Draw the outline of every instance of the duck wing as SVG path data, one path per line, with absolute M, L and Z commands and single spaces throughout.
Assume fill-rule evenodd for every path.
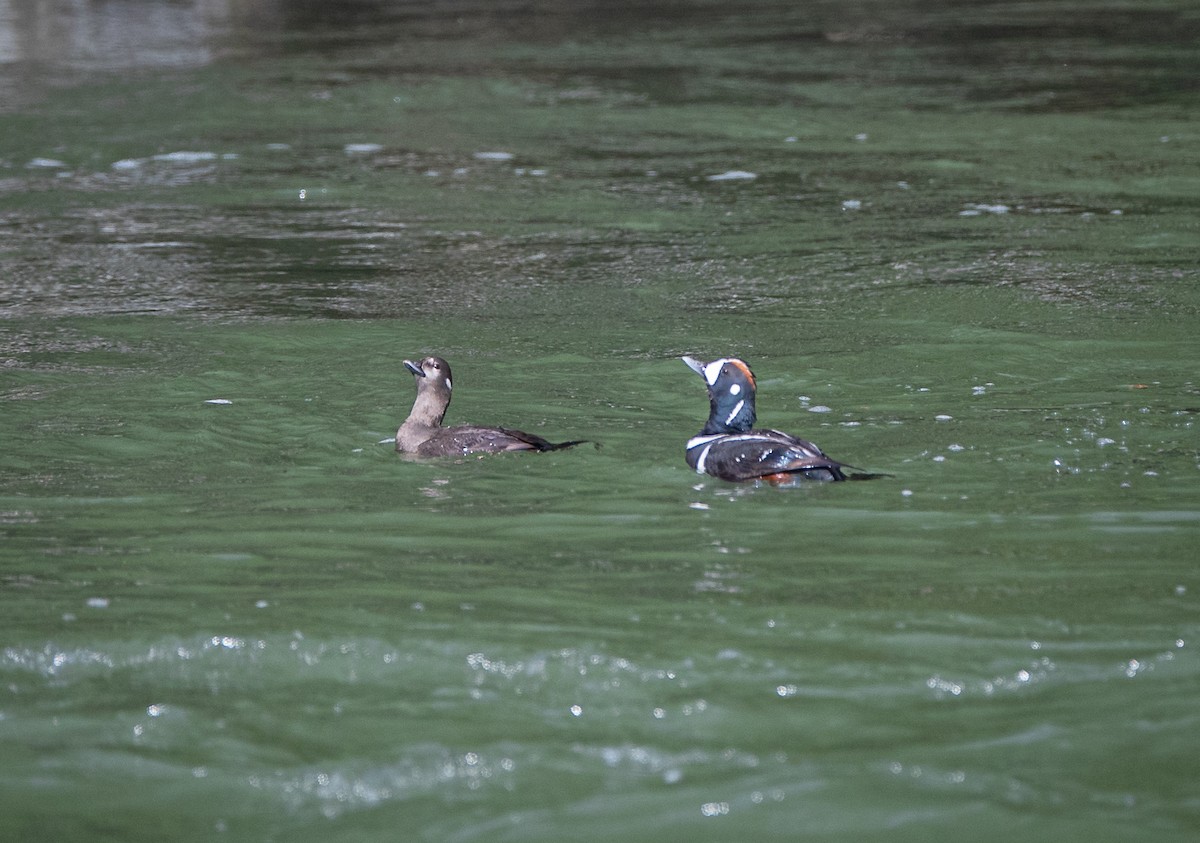
M 442 429 L 419 446 L 417 453 L 423 456 L 458 456 L 474 453 L 498 453 L 512 451 L 551 451 L 573 446 L 584 440 L 557 443 L 553 443 L 539 436 L 515 429 L 482 427 L 461 425 Z
M 724 480 L 741 481 L 756 479 L 790 479 L 779 475 L 802 475 L 810 479 L 836 481 L 845 480 L 846 476 L 841 469 L 843 464 L 827 456 L 815 444 L 780 431 L 765 429 L 737 433 L 694 437 L 688 444 L 687 461 L 698 473 L 706 473 Z

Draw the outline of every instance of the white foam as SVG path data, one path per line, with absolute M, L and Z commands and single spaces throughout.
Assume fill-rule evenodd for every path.
M 715 182 L 722 181 L 747 181 L 757 179 L 758 175 L 750 171 L 738 170 L 730 170 L 722 173 L 708 176 L 706 180 Z
M 216 153 L 204 151 L 176 151 L 174 152 L 154 155 L 152 160 L 173 163 L 190 164 L 216 160 L 218 156 Z

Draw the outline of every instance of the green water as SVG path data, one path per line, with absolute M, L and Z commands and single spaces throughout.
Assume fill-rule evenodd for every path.
M 1200 18 L 1192 3 L 785 3 L 248 5 L 225 15 L 162 3 L 129 20 L 118 3 L 78 20 L 30 0 L 1 13 L 0 119 L 0 840 L 1038 840 L 1187 841 L 1199 834 L 1200 449 L 1197 444 L 1200 202 Z M 703 384 L 677 357 L 744 355 L 758 374 L 760 421 L 813 439 L 834 457 L 892 478 L 786 489 L 730 485 L 690 472 L 682 450 L 707 413 Z M 456 371 L 449 420 L 518 426 L 552 439 L 594 439 L 572 451 L 421 463 L 399 459 L 387 443 L 414 395 L 402 358 L 442 354 Z M 73 26 L 102 41 L 91 52 L 55 34 Z

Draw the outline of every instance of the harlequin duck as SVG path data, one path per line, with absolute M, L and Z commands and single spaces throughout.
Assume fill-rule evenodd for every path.
M 403 360 L 404 366 L 416 376 L 417 394 L 410 414 L 397 431 L 395 442 L 397 452 L 414 454 L 422 457 L 455 456 L 476 453 L 496 453 L 510 451 L 552 451 L 576 445 L 585 440 L 552 443 L 536 435 L 513 429 L 467 425 L 445 427 L 441 424 L 451 400 L 452 378 L 449 364 L 441 357 L 429 356 L 418 362 Z
M 707 363 L 685 356 L 682 361 L 706 380 L 710 402 L 710 415 L 702 431 L 687 442 L 686 458 L 689 465 L 699 473 L 705 473 L 729 481 L 763 479 L 773 483 L 787 482 L 800 476 L 815 480 L 838 481 L 848 479 L 842 470 L 843 464 L 828 457 L 813 443 L 774 429 L 753 429 L 756 420 L 755 399 L 756 380 L 748 365 L 738 358 L 723 358 Z

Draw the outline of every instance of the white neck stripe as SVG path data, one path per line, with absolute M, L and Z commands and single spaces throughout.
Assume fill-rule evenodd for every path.
M 745 402 L 744 400 L 739 400 L 729 415 L 725 420 L 725 424 L 731 424 L 734 418 L 740 413 L 744 406 Z

